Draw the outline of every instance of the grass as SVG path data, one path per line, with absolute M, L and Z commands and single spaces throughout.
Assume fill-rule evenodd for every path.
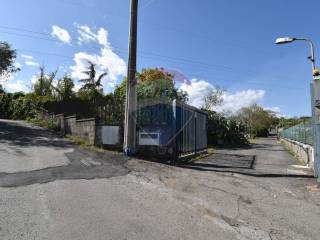
M 295 160 L 297 165 L 299 165 L 304 166 L 305 164 L 305 162 L 298 157 L 295 153 L 284 141 L 280 141 L 279 143 L 288 151 L 290 155 L 292 155 Z
M 27 122 L 31 123 L 38 126 L 51 130 L 55 131 L 59 131 L 60 129 L 58 125 L 59 124 L 57 124 L 52 121 L 48 121 L 43 119 L 37 118 L 29 118 L 31 119 L 27 119 Z
M 216 151 L 214 148 L 210 147 L 207 149 L 207 153 L 200 154 L 192 158 L 192 161 L 195 161 L 203 159 L 209 156 L 214 154 Z
M 91 144 L 86 140 L 78 136 L 72 135 L 67 135 L 64 137 L 76 145 L 82 148 L 99 152 L 104 152 L 105 150 L 101 148 L 95 146 Z

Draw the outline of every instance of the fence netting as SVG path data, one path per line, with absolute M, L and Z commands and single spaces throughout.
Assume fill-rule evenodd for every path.
M 289 139 L 302 143 L 310 145 L 312 145 L 314 144 L 313 133 L 313 128 L 311 122 L 308 121 L 291 127 L 287 129 L 286 129 L 280 133 L 280 136 L 285 138 Z

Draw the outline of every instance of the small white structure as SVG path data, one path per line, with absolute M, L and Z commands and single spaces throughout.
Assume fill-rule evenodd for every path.
M 115 145 L 119 144 L 120 140 L 120 127 L 118 126 L 102 126 L 101 133 L 102 131 L 102 143 L 105 145 Z
M 139 132 L 139 145 L 144 146 L 159 146 L 160 144 L 160 133 L 152 132 Z

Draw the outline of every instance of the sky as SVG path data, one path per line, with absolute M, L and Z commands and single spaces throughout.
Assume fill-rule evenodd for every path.
M 320 2 L 316 0 L 303 1 L 295 0 L 270 0 L 266 1 L 246 0 L 139 0 L 138 45 L 138 70 L 149 67 L 161 67 L 176 73 L 176 85 L 181 89 L 187 91 L 192 105 L 200 106 L 206 93 L 217 86 L 226 90 L 224 96 L 224 104 L 216 109 L 225 112 L 234 112 L 255 102 L 284 116 L 292 117 L 310 115 L 310 95 L 311 65 L 308 61 L 309 49 L 305 42 L 296 42 L 285 45 L 274 45 L 276 37 L 287 36 L 311 38 L 316 46 L 316 61 L 319 61 L 317 51 L 320 47 L 320 32 L 317 25 Z M 58 77 L 68 73 L 75 81 L 77 89 L 88 60 L 96 62 L 99 71 L 109 73 L 103 82 L 105 92 L 111 92 L 126 74 L 128 43 L 130 0 L 30 0 L 26 1 L 16 0 L 0 0 L 0 41 L 8 41 L 17 52 L 17 64 L 22 70 L 3 83 L 7 91 L 30 91 L 38 73 L 40 64 L 45 66 L 47 72 L 58 70 Z

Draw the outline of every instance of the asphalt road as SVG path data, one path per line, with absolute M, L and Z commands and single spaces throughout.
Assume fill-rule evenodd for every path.
M 213 239 L 320 239 L 320 192 L 315 187 L 316 181 L 310 178 L 264 177 L 256 177 L 232 173 L 218 173 L 214 171 L 202 171 L 175 167 L 133 159 L 128 159 L 117 153 L 109 152 L 99 153 L 80 149 L 41 128 L 31 126 L 22 122 L 0 120 L 0 239 L 42 239 L 104 239 Z M 277 158 L 280 151 L 268 151 L 279 165 L 291 164 L 293 160 L 290 156 Z M 263 161 L 265 153 L 257 148 L 244 150 L 234 150 L 233 154 L 248 154 L 253 152 Z M 261 140 L 272 150 L 281 150 L 274 140 Z

